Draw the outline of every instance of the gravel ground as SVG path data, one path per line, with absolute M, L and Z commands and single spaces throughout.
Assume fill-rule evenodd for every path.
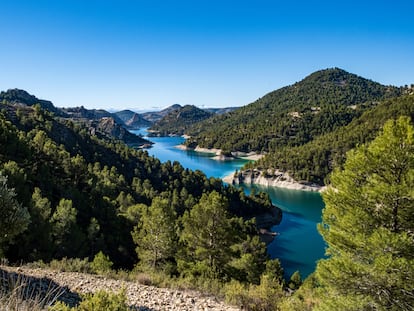
M 60 272 L 52 270 L 42 269 L 32 269 L 24 267 L 15 268 L 1 266 L 0 271 L 1 283 L 3 288 L 18 278 L 25 280 L 29 287 L 26 292 L 31 294 L 38 293 L 42 294 L 46 292 L 52 292 L 60 294 L 59 300 L 62 300 L 71 305 L 76 304 L 80 299 L 79 294 L 94 292 L 101 290 L 117 292 L 124 288 L 126 294 L 128 303 L 133 310 L 150 311 L 166 310 L 197 311 L 203 311 L 207 310 L 216 311 L 238 311 L 240 308 L 228 305 L 214 297 L 204 295 L 196 291 L 180 290 L 176 290 L 143 285 L 136 282 L 110 279 L 100 276 L 88 274 L 69 272 Z

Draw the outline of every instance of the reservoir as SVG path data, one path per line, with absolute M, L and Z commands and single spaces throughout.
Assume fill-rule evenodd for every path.
M 280 234 L 268 247 L 269 255 L 273 258 L 279 258 L 285 271 L 285 277 L 289 278 L 291 274 L 298 270 L 303 278 L 307 276 L 315 270 L 316 261 L 324 257 L 325 244 L 317 229 L 317 225 L 321 220 L 321 212 L 324 205 L 320 193 L 255 185 L 253 186 L 244 186 L 245 192 L 250 192 L 252 187 L 268 193 L 274 205 L 280 207 L 283 211 L 283 218 L 281 224 L 271 229 Z M 240 159 L 228 161 L 218 161 L 211 158 L 215 155 L 182 150 L 174 147 L 184 142 L 184 137 L 151 137 L 147 138 L 155 144 L 149 149 L 148 153 L 164 162 L 169 161 L 179 161 L 183 167 L 195 170 L 200 170 L 209 177 L 223 178 L 243 166 L 248 161 Z M 136 134 L 146 135 L 145 129 L 132 131 Z

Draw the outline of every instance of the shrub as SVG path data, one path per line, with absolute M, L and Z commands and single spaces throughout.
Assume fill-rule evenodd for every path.
M 99 291 L 93 294 L 86 294 L 83 299 L 81 303 L 77 307 L 71 308 L 61 302 L 58 303 L 49 309 L 51 311 L 128 311 L 129 308 L 126 302 L 126 296 L 124 291 L 117 293 L 110 293 L 103 291 Z
M 58 270 L 64 272 L 77 272 L 88 273 L 92 272 L 91 264 L 89 263 L 87 258 L 82 259 L 76 258 L 67 258 L 65 257 L 60 260 L 52 260 L 49 265 L 51 269 Z
M 111 271 L 112 265 L 113 267 L 113 263 L 110 259 L 108 255 L 107 257 L 101 250 L 98 254 L 96 254 L 91 264 L 92 271 L 98 274 L 105 274 Z

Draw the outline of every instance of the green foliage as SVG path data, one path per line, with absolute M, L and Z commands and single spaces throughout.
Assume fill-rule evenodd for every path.
M 89 273 L 93 272 L 93 269 L 91 268 L 91 264 L 88 260 L 88 258 L 81 259 L 77 258 L 69 258 L 65 257 L 59 260 L 55 259 L 53 259 L 48 265 L 42 264 L 39 266 L 44 267 L 49 267 L 52 269 L 64 272 L 74 272 Z
M 279 305 L 284 298 L 285 294 L 282 285 L 277 278 L 265 274 L 261 277 L 259 285 L 252 285 L 247 286 L 235 281 L 230 282 L 224 286 L 226 301 L 232 304 L 242 306 L 244 310 L 255 311 L 275 311 L 279 310 Z
M 90 135 L 89 128 L 63 116 L 57 117 L 38 107 L 28 107 L 5 101 L 0 118 L 0 170 L 8 174 L 8 185 L 14 188 L 19 202 L 29 210 L 31 221 L 27 231 L 31 234 L 19 234 L 14 237 L 14 243 L 4 242 L 5 255 L 11 262 L 62 259 L 70 260 L 75 257 L 92 259 L 100 251 L 110 257 L 115 269 L 129 269 L 136 265 L 148 265 L 148 250 L 140 250 L 137 258 L 136 245 L 131 234 L 135 226 L 137 234 L 143 224 L 145 228 L 157 227 L 149 221 L 166 212 L 173 220 L 167 224 L 176 225 L 177 220 L 199 203 L 202 195 L 216 192 L 227 201 L 226 210 L 230 218 L 243 217 L 247 219 L 269 208 L 272 204 L 265 195 L 247 196 L 240 190 L 223 184 L 221 180 L 207 177 L 201 172 L 185 169 L 176 161 L 163 163 L 152 157 L 145 151 L 135 150 L 118 141 L 112 140 L 97 133 Z M 177 260 L 176 250 L 159 260 L 156 269 L 164 269 L 177 274 L 176 264 Z M 249 229 L 240 221 L 236 221 L 235 228 L 241 232 L 237 238 L 239 243 L 256 234 L 255 230 Z M 168 208 L 151 208 L 161 203 L 168 200 Z M 146 240 L 147 249 L 152 245 L 146 236 L 139 243 Z M 241 251 L 237 251 L 233 258 L 241 255 Z M 148 212 L 143 219 L 144 209 Z M 157 226 L 163 228 L 166 224 Z
M 260 276 L 266 267 L 266 263 L 271 261 L 267 259 L 266 247 L 265 243 L 261 242 L 259 236 L 255 236 L 253 237 L 248 237 L 247 240 L 241 242 L 232 246 L 232 250 L 239 253 L 237 257 L 236 257 L 229 263 L 231 267 L 236 269 L 237 273 L 234 273 L 238 279 L 242 281 L 246 280 L 250 283 L 259 284 L 260 280 Z
M 0 173 L 0 242 L 0 246 L 3 242 L 9 242 L 17 235 L 26 230 L 27 227 L 30 221 L 30 216 L 26 208 L 22 207 L 22 206 L 16 199 L 16 194 L 13 189 L 9 188 L 7 182 L 7 178 Z M 2 251 L 1 245 L 0 247 L 0 255 L 2 255 Z
M 210 118 L 213 114 L 211 113 L 191 105 L 186 105 L 170 112 L 160 120 L 158 121 L 152 126 L 148 129 L 152 132 L 153 131 L 156 133 L 150 133 L 150 135 L 158 135 L 162 136 L 173 135 L 183 135 L 187 128 L 191 126 L 192 124 L 200 122 L 203 120 Z
M 360 115 L 367 107 L 361 104 L 365 103 L 369 106 L 382 99 L 401 95 L 402 89 L 382 85 L 346 72 L 337 68 L 317 71 L 296 84 L 272 92 L 264 96 L 253 103 L 228 114 L 213 117 L 195 125 L 185 132 L 193 137 L 187 143 L 209 148 L 217 148 L 225 150 L 250 152 L 274 151 L 286 146 L 295 146 L 304 144 L 321 135 L 347 124 Z
M 48 309 L 51 311 L 126 311 L 130 310 L 127 304 L 126 299 L 126 295 L 124 291 L 117 293 L 110 293 L 103 291 L 98 291 L 92 294 L 86 294 L 83 298 L 81 302 L 78 306 L 71 308 L 64 304 L 65 303 L 60 302 Z
M 227 200 L 217 192 L 212 192 L 208 195 L 204 194 L 198 203 L 189 211 L 185 213 L 182 220 L 183 228 L 180 239 L 183 244 L 186 251 L 186 258 L 185 263 L 182 263 L 181 270 L 185 267 L 185 270 L 190 269 L 192 274 L 213 278 L 222 274 L 230 257 L 229 250 L 234 240 L 234 236 L 227 208 L 228 204 Z
M 175 254 L 177 246 L 177 239 L 175 221 L 176 217 L 171 205 L 166 199 L 155 198 L 152 202 L 151 206 L 143 209 L 138 225 L 134 229 L 132 236 L 134 241 L 137 245 L 137 254 L 143 264 L 149 267 L 154 268 L 166 263 L 167 260 L 173 258 Z
M 391 118 L 397 118 L 403 115 L 414 117 L 414 96 L 406 96 L 384 101 L 367 111 L 347 125 L 324 135 L 318 136 L 311 141 L 301 146 L 288 146 L 274 150 L 255 163 L 248 166 L 264 170 L 277 168 L 282 171 L 287 172 L 295 179 L 301 181 L 315 182 L 322 185 L 328 181 L 328 175 L 332 172 L 333 168 L 344 164 L 346 152 L 359 145 L 372 141 L 386 121 Z
M 302 279 L 299 271 L 295 271 L 292 275 L 288 283 L 288 287 L 293 290 L 295 290 L 299 288 L 302 283 Z
M 323 195 L 326 205 L 323 215 L 323 222 L 319 229 L 327 244 L 330 258 L 320 261 L 315 273 L 323 291 L 322 299 L 316 310 L 409 310 L 414 304 L 414 287 L 410 280 L 414 279 L 414 246 L 412 238 L 414 219 L 414 135 L 414 128 L 408 117 L 401 117 L 396 121 L 392 120 L 386 123 L 382 132 L 372 143 L 360 147 L 349 153 L 343 171 L 337 170 L 332 176 L 332 185 Z
M 98 274 L 104 274 L 110 272 L 113 265 L 113 263 L 110 259 L 108 255 L 107 257 L 102 251 L 99 251 L 95 256 L 91 264 L 91 267 L 94 272 Z

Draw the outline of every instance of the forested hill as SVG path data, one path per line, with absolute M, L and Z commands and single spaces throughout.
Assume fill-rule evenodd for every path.
M 133 264 L 145 265 L 176 275 L 202 274 L 229 279 L 233 277 L 244 279 L 253 273 L 256 281 L 265 268 L 266 253 L 264 244 L 259 242 L 254 222 L 246 220 L 257 213 L 268 212 L 272 204 L 266 194 L 246 196 L 243 191 L 223 185 L 221 180 L 206 177 L 202 172 L 185 169 L 177 162 L 162 163 L 144 151 L 135 150 L 118 141 L 103 139 L 96 135 L 90 135 L 88 129 L 70 119 L 58 117 L 36 105 L 32 106 L 14 104 L 4 101 L 0 106 L 0 194 L 7 194 L 6 207 L 1 203 L 2 221 L 0 228 L 0 254 L 13 262 L 38 260 L 49 261 L 54 258 L 93 258 L 101 250 L 119 268 L 131 268 Z M 195 233 L 208 237 L 212 234 L 213 241 L 198 245 L 191 244 Z M 230 263 L 239 260 L 247 254 L 253 259 L 248 266 L 238 265 L 230 268 Z M 17 219 L 12 215 L 8 218 L 2 214 L 13 210 L 17 209 L 22 216 Z M 214 226 L 209 226 L 209 219 L 214 219 Z
M 148 129 L 152 131 L 152 135 L 162 136 L 173 135 L 182 135 L 189 126 L 207 119 L 213 116 L 213 113 L 211 113 L 191 105 L 186 105 L 170 112 L 160 120 Z
M 132 129 L 138 129 L 142 127 L 147 127 L 153 124 L 149 121 L 145 119 L 139 114 L 130 110 L 123 110 L 113 113 L 119 118 L 120 118 L 127 128 Z
M 296 180 L 300 181 L 316 183 L 322 185 L 327 183 L 326 177 L 332 172 L 333 168 L 342 166 L 345 160 L 346 152 L 360 145 L 370 142 L 377 136 L 379 131 L 388 119 L 396 119 L 401 116 L 408 116 L 414 119 L 414 95 L 407 95 L 383 101 L 354 120 L 346 126 L 337 129 L 329 133 L 322 135 L 307 143 L 300 146 L 291 147 L 287 146 L 279 149 L 267 154 L 264 158 L 255 163 L 250 163 L 248 168 L 257 168 L 263 171 L 267 172 L 268 178 L 273 177 L 271 172 L 276 169 L 280 171 L 286 172 Z
M 144 146 L 152 143 L 138 136 L 127 131 L 125 123 L 117 115 L 101 109 L 87 109 L 83 107 L 65 108 L 61 108 L 55 107 L 53 103 L 47 100 L 38 99 L 36 96 L 32 95 L 25 91 L 20 89 L 10 89 L 0 93 L 0 102 L 7 106 L 9 111 L 13 110 L 15 114 L 22 116 L 21 112 L 28 111 L 25 106 L 33 107 L 37 110 L 40 108 L 56 116 L 69 120 L 79 127 L 82 127 L 91 134 L 106 139 L 114 139 L 121 140 L 126 143 L 135 146 Z
M 178 104 L 175 104 L 159 111 L 146 112 L 141 114 L 144 119 L 149 121 L 150 122 L 154 123 L 160 120 L 171 112 L 181 108 L 182 106 Z
M 21 104 L 32 106 L 36 104 L 40 105 L 41 108 L 52 112 L 57 115 L 62 116 L 67 116 L 61 109 L 55 107 L 52 102 L 47 100 L 39 99 L 35 96 L 30 94 L 26 91 L 19 89 L 8 89 L 10 90 L 0 92 L 0 102 L 6 103 Z
M 299 82 L 272 92 L 259 99 L 255 102 L 225 115 L 215 117 L 194 125 L 185 132 L 193 137 L 186 143 L 207 148 L 216 148 L 228 151 L 242 151 L 246 152 L 255 151 L 259 152 L 275 150 L 284 146 L 297 146 L 308 142 L 318 136 L 329 132 L 352 121 L 356 117 L 360 116 L 363 111 L 377 104 L 380 100 L 397 96 L 402 93 L 402 88 L 387 86 L 371 81 L 337 68 L 315 72 Z

